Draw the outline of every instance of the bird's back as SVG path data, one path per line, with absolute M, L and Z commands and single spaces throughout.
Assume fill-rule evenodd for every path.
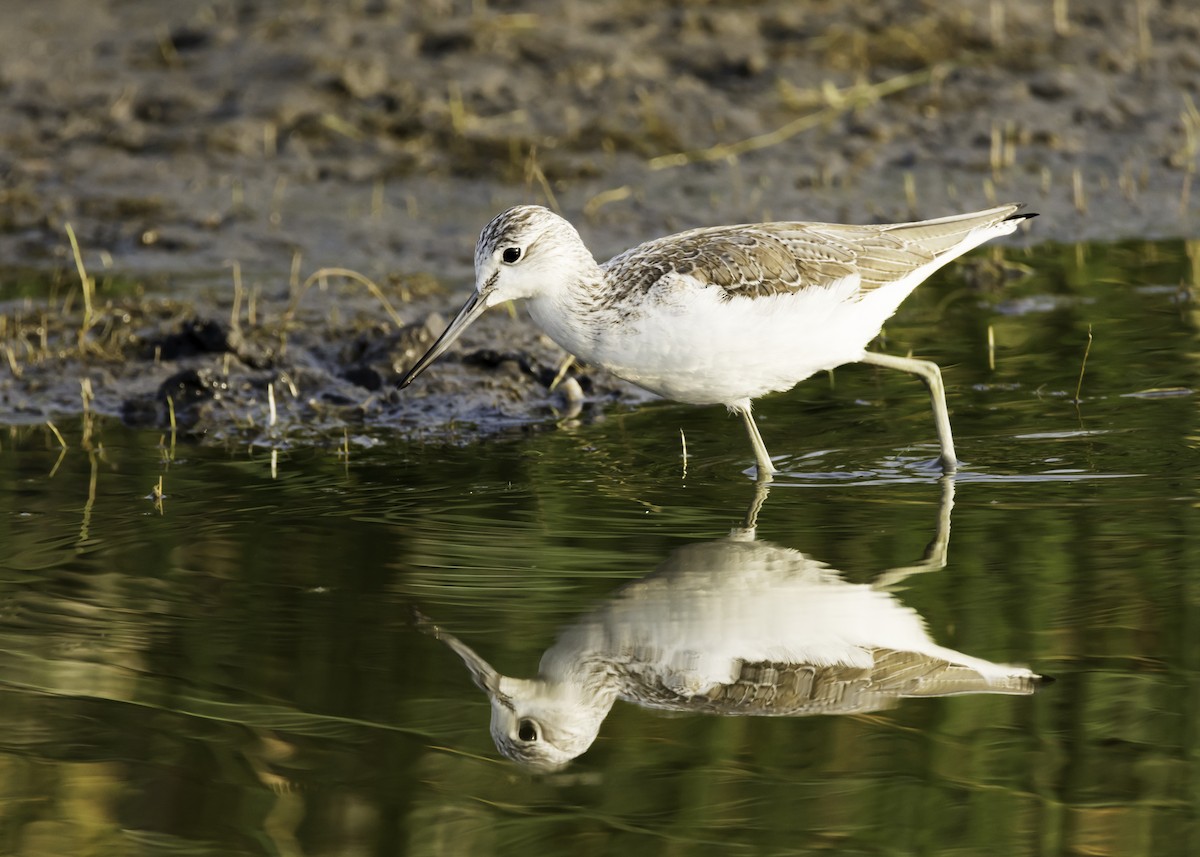
M 670 273 L 722 288 L 731 297 L 757 297 L 828 286 L 852 276 L 859 277 L 861 294 L 895 284 L 935 262 L 945 263 L 993 237 L 1010 233 L 1026 215 L 1018 214 L 1019 205 L 1010 204 L 983 211 L 909 223 L 862 226 L 813 222 L 776 222 L 700 228 L 652 240 L 620 254 L 603 265 L 611 284 L 621 284 L 625 293 L 645 292 Z

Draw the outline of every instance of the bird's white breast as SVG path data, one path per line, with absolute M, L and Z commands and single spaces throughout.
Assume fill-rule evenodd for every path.
M 859 300 L 856 276 L 827 286 L 758 297 L 727 296 L 725 291 L 685 276 L 671 275 L 646 294 L 629 297 L 605 309 L 576 317 L 544 302 L 531 301 L 531 313 L 538 324 L 560 345 L 586 362 L 599 365 L 621 377 L 669 399 L 696 404 L 729 404 L 788 389 L 816 372 L 861 359 L 863 351 L 899 302 L 876 292 Z

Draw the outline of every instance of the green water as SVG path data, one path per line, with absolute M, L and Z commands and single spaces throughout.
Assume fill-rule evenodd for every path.
M 531 677 L 557 634 L 687 548 L 719 541 L 740 523 L 753 496 L 750 450 L 739 421 L 720 411 L 661 404 L 464 447 L 381 445 L 279 451 L 221 449 L 178 443 L 172 461 L 161 437 L 99 423 L 85 449 L 80 422 L 60 423 L 68 451 L 41 425 L 0 433 L 0 846 L 2 854 L 809 854 L 1069 854 L 1182 855 L 1198 853 L 1200 631 L 1195 274 L 1182 243 L 1044 249 L 1008 257 L 1034 271 L 1002 288 L 970 288 L 959 268 L 922 287 L 887 329 L 887 350 L 934 358 L 944 369 L 960 458 L 945 569 L 908 577 L 893 596 L 922 617 L 936 643 L 991 661 L 1027 665 L 1058 680 L 1032 696 L 975 695 L 911 700 L 868 714 L 795 718 L 668 715 L 617 702 L 590 750 L 558 774 L 533 775 L 499 756 L 488 732 L 489 705 L 454 652 L 412 624 L 414 607 L 508 674 Z M 783 471 L 758 517 L 758 538 L 826 563 L 853 584 L 919 561 L 937 530 L 943 488 L 924 464 L 937 453 L 925 394 L 917 380 L 850 366 L 761 404 L 760 429 Z M 150 495 L 161 477 L 165 497 L 159 510 Z M 680 454 L 680 429 L 688 440 L 686 476 Z

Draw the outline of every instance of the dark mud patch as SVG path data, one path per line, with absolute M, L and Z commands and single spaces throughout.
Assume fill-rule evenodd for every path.
M 400 395 L 395 383 L 441 332 L 446 320 L 438 313 L 412 313 L 415 321 L 398 326 L 371 318 L 369 301 L 347 295 L 338 303 L 350 316 L 339 321 L 312 309 L 297 311 L 294 300 L 257 298 L 253 320 L 231 316 L 232 304 L 210 295 L 204 302 L 181 301 L 159 296 L 103 303 L 86 323 L 82 312 L 66 313 L 26 298 L 0 306 L 0 356 L 7 370 L 0 373 L 0 409 L 9 423 L 39 423 L 88 411 L 136 426 L 178 431 L 212 443 L 340 444 L 344 431 L 414 439 L 436 432 L 439 439 L 466 441 L 515 427 L 602 412 L 604 404 L 644 397 L 623 382 L 566 361 L 566 355 L 524 321 L 499 316 L 482 321 L 436 368 Z M 507 344 L 502 352 L 490 346 L 499 340 Z

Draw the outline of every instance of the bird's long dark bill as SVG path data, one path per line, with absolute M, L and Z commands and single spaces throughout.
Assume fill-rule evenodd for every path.
M 399 388 L 405 388 L 430 364 L 446 351 L 468 326 L 488 308 L 478 291 L 473 291 L 470 297 L 453 320 L 430 348 L 413 366 L 399 383 Z
M 469 647 L 452 635 L 443 633 L 439 638 L 461 657 L 477 686 L 492 696 L 503 699 L 507 699 L 500 690 L 500 682 L 501 676 L 485 661 Z

